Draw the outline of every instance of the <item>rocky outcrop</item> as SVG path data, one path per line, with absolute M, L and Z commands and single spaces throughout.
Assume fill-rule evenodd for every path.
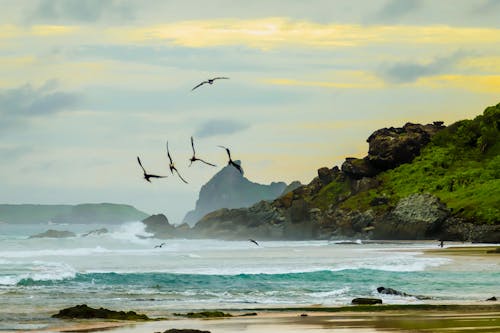
M 251 237 L 262 239 L 333 239 L 349 237 L 363 239 L 374 237 L 383 238 L 411 239 L 431 237 L 449 215 L 448 211 L 434 196 L 418 195 L 404 199 L 388 214 L 381 214 L 372 210 L 342 209 L 337 206 L 355 194 L 377 187 L 381 182 L 374 177 L 383 170 L 394 167 L 411 160 L 439 129 L 443 128 L 442 123 L 420 125 L 407 123 L 403 128 L 389 128 L 376 131 L 368 139 L 370 146 L 369 155 L 362 159 L 347 158 L 340 169 L 336 166 L 332 168 L 318 168 L 318 175 L 309 184 L 301 186 L 281 196 L 272 202 L 262 202 L 248 208 L 232 209 L 223 209 L 209 213 L 200 220 L 193 230 L 197 237 L 214 237 L 228 239 L 244 239 Z M 370 202 L 370 206 L 375 207 L 389 204 L 387 197 L 376 197 Z
M 404 163 L 412 162 L 413 158 L 419 155 L 422 148 L 430 142 L 431 137 L 441 129 L 445 128 L 442 122 L 434 122 L 436 123 L 425 125 L 407 123 L 401 128 L 384 128 L 376 131 L 366 140 L 369 144 L 369 149 L 367 159 L 372 166 L 381 170 L 386 170 L 394 168 Z
M 377 290 L 378 293 L 388 295 L 393 295 L 405 297 L 414 297 L 418 299 L 423 300 L 431 299 L 431 298 L 427 296 L 417 295 L 413 295 L 390 288 L 382 287 L 378 287 Z
M 374 167 L 367 158 L 363 158 L 363 159 L 348 157 L 342 165 L 341 170 L 350 177 L 354 179 L 361 179 L 364 177 L 373 177 L 377 175 L 380 171 L 380 170 Z
M 176 227 L 176 226 L 170 224 L 167 218 L 164 214 L 157 214 L 148 217 L 141 222 L 146 225 L 145 231 L 154 234 L 155 238 L 163 239 L 167 239 L 177 237 L 184 237 L 189 235 L 190 229 L 188 225 L 184 224 Z
M 76 305 L 76 306 L 60 310 L 57 314 L 52 315 L 53 318 L 68 319 L 91 319 L 100 318 L 104 319 L 127 320 L 149 320 L 148 316 L 131 311 L 126 312 L 122 311 L 115 311 L 103 308 L 102 307 L 98 309 L 90 307 L 85 304 L 80 305 Z
M 391 181 L 391 172 L 379 176 L 380 173 L 412 161 L 431 140 L 436 133 L 445 128 L 442 122 L 424 125 L 408 123 L 399 128 L 384 128 L 374 132 L 368 139 L 369 147 L 368 155 L 363 158 L 347 158 L 340 169 L 338 167 L 318 169 L 318 175 L 309 184 L 300 186 L 285 193 L 273 201 L 263 201 L 246 208 L 216 210 L 205 215 L 192 230 L 194 237 L 211 237 L 227 239 L 345 239 L 431 239 L 485 241 L 499 242 L 500 238 L 500 225 L 496 223 L 479 225 L 466 220 L 462 211 L 453 212 L 437 196 L 424 192 L 424 187 L 417 188 L 414 193 L 403 198 L 398 191 L 398 182 Z M 425 176 L 425 172 L 433 172 L 432 167 L 434 150 L 429 150 L 424 158 L 429 158 L 429 166 L 417 164 L 420 172 Z M 435 137 L 434 144 L 444 141 L 457 128 L 452 128 Z M 443 189 L 436 185 L 436 192 Z M 432 192 L 434 185 L 427 190 Z
M 61 231 L 50 229 L 45 232 L 30 236 L 29 238 L 62 238 L 75 237 L 76 235 L 75 233 L 68 231 Z
M 268 185 L 260 184 L 252 182 L 247 179 L 232 166 L 226 166 L 220 171 L 206 184 L 201 188 L 198 200 L 197 200 L 195 209 L 187 213 L 182 222 L 193 225 L 207 213 L 223 208 L 237 208 L 248 207 L 262 200 L 272 200 L 281 195 L 287 186 L 285 182 L 274 182 Z
M 443 223 L 450 214 L 450 210 L 435 196 L 428 194 L 414 194 L 400 200 L 395 208 L 386 215 L 377 225 L 374 232 L 374 237 L 380 239 L 425 239 L 439 234 Z

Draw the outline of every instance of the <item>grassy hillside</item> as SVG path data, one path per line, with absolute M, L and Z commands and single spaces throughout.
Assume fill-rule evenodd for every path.
M 388 204 L 370 208 L 384 210 L 388 206 L 393 205 L 400 199 L 414 193 L 425 192 L 433 194 L 440 198 L 456 214 L 478 223 L 500 223 L 500 103 L 495 106 L 488 107 L 483 114 L 472 120 L 464 120 L 454 123 L 438 133 L 413 162 L 379 174 L 376 178 L 381 181 L 381 185 L 375 189 L 353 196 L 344 202 L 340 206 L 344 208 L 368 208 L 373 198 L 382 197 L 389 199 Z
M 45 223 L 51 220 L 55 216 L 59 214 L 66 214 L 70 212 L 72 207 L 71 205 L 46 205 L 24 204 L 20 205 L 10 204 L 0 204 L 0 221 L 10 223 L 38 223 L 43 222 Z

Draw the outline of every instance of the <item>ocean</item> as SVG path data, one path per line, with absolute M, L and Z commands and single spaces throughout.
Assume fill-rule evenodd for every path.
M 475 302 L 499 294 L 500 266 L 496 263 L 485 264 L 471 260 L 462 265 L 444 257 L 422 255 L 423 249 L 438 248 L 438 242 L 388 242 L 374 243 L 331 241 L 261 241 L 259 246 L 247 241 L 195 240 L 177 239 L 167 240 L 162 249 L 154 246 L 165 241 L 151 238 L 139 221 L 116 226 L 106 226 L 110 233 L 82 237 L 85 232 L 104 227 L 102 225 L 18 225 L 0 224 L 0 330 L 20 330 L 41 329 L 51 322 L 50 316 L 63 308 L 80 304 L 117 310 L 132 310 L 152 316 L 163 316 L 168 313 L 202 309 L 218 309 L 255 308 L 306 305 L 348 305 L 354 297 L 380 297 L 385 303 L 402 304 L 425 302 L 414 297 L 379 295 L 375 289 L 381 285 L 415 295 L 424 295 L 440 302 Z M 28 237 L 48 229 L 67 230 L 77 233 L 76 237 L 57 239 Z

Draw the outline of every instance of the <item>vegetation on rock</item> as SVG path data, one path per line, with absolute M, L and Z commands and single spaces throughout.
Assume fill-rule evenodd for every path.
M 203 311 L 201 312 L 191 312 L 184 314 L 178 313 L 174 313 L 175 316 L 181 316 L 189 318 L 217 318 L 228 317 L 232 317 L 232 315 L 228 313 L 225 313 L 221 311 Z
M 125 311 L 115 311 L 103 308 L 96 309 L 96 308 L 89 307 L 85 304 L 80 305 L 76 305 L 76 306 L 60 310 L 59 313 L 53 315 L 52 318 L 69 319 L 87 319 L 100 318 L 104 319 L 127 320 L 132 320 L 136 321 L 145 320 L 150 320 L 150 318 L 143 314 L 138 314 L 133 311 L 123 312 Z
M 412 162 L 403 164 L 396 168 L 382 173 L 377 176 L 381 184 L 376 188 L 351 197 L 339 206 L 347 208 L 368 209 L 373 198 L 384 197 L 388 199 L 387 205 L 394 205 L 401 199 L 415 193 L 430 193 L 436 196 L 452 210 L 454 216 L 462 217 L 476 224 L 494 224 L 500 222 L 500 103 L 495 106 L 488 107 L 483 114 L 472 120 L 465 120 L 457 122 L 440 131 L 433 136 L 430 142 Z M 381 205 L 374 209 L 380 210 L 388 208 Z

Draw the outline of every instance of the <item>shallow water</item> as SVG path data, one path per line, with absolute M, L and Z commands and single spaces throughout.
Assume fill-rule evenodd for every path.
M 389 287 L 411 294 L 429 296 L 441 301 L 469 301 L 482 300 L 499 293 L 500 267 L 497 263 L 487 267 L 472 265 L 465 269 L 449 265 L 451 259 L 421 256 L 422 250 L 437 247 L 437 243 L 346 244 L 324 241 L 278 242 L 260 242 L 260 247 L 246 241 L 194 240 L 167 240 L 164 248 L 154 248 L 161 240 L 148 238 L 142 223 L 135 222 L 117 226 L 106 226 L 111 233 L 96 236 L 82 237 L 83 233 L 103 227 L 102 225 L 45 225 L 23 226 L 0 225 L 0 329 L 27 329 L 36 322 L 45 320 L 62 308 L 84 303 L 90 306 L 124 310 L 138 310 L 152 316 L 162 316 L 167 312 L 206 308 L 244 308 L 311 304 L 334 305 L 349 304 L 353 297 L 378 296 L 376 289 L 379 285 Z M 65 239 L 33 238 L 27 236 L 50 229 L 75 231 L 79 236 Z M 384 303 L 420 303 L 417 298 L 382 295 Z

